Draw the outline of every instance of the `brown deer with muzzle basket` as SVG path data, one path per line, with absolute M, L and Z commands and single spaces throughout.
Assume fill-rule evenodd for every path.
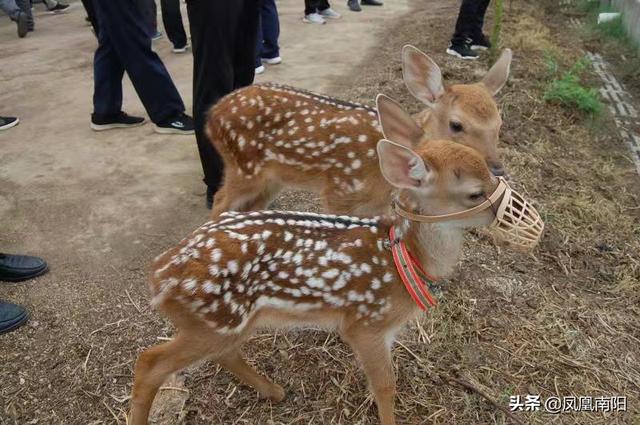
M 244 211 L 265 209 L 283 188 L 290 187 L 319 193 L 328 212 L 367 215 L 388 212 L 393 189 L 379 171 L 376 143 L 384 137 L 411 148 L 409 141 L 423 136 L 433 139 L 450 140 L 473 148 L 479 152 L 494 175 L 503 175 L 503 169 L 497 151 L 498 136 L 502 123 L 494 96 L 504 85 L 508 77 L 512 54 L 506 48 L 498 60 L 479 83 L 444 88 L 440 69 L 428 56 L 411 46 L 405 46 L 402 53 L 403 77 L 409 91 L 426 105 L 426 109 L 415 117 L 418 125 L 409 126 L 403 121 L 397 121 L 394 128 L 389 119 L 380 123 L 376 109 L 285 86 L 270 84 L 259 84 L 240 89 L 225 97 L 212 108 L 206 128 L 208 136 L 226 163 L 223 185 L 216 194 L 212 215 L 214 219 L 227 210 Z M 384 98 L 376 107 L 385 109 L 385 116 L 403 113 L 398 104 Z
M 279 211 L 229 212 L 206 224 L 155 260 L 149 284 L 152 300 L 171 320 L 179 330 L 171 342 L 144 351 L 137 361 L 132 399 L 132 425 L 145 425 L 156 393 L 168 376 L 200 360 L 211 359 L 252 387 L 263 397 L 280 402 L 284 397 L 283 389 L 258 373 L 243 360 L 240 349 L 257 328 L 286 328 L 310 325 L 337 331 L 355 352 L 369 381 L 383 425 L 394 425 L 395 379 L 391 353 L 392 343 L 405 323 L 418 313 L 436 305 L 428 286 L 436 279 L 449 276 L 460 257 L 466 227 L 488 227 L 517 248 L 531 250 L 542 235 L 543 225 L 536 210 L 500 178 L 492 175 L 482 155 L 475 150 L 454 142 L 429 140 L 421 135 L 402 144 L 381 139 L 376 147 L 381 174 L 392 187 L 396 213 L 389 216 L 361 217 Z M 380 108 L 381 119 L 394 129 L 405 127 L 407 116 Z

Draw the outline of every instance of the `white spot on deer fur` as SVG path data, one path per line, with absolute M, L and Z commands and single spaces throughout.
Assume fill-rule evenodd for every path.
M 358 141 L 361 142 L 366 142 L 368 139 L 367 135 L 366 135 L 363 134 L 358 136 Z
M 340 271 L 338 269 L 334 268 L 328 270 L 321 274 L 323 278 L 331 279 L 337 277 L 340 273 Z
M 373 158 L 375 155 L 375 150 L 373 149 L 369 149 L 367 153 L 367 156 Z
M 227 267 L 231 274 L 236 274 L 238 271 L 238 265 L 237 261 L 233 260 L 232 260 L 227 263 Z
M 351 166 L 353 169 L 357 169 L 360 168 L 361 164 L 361 161 L 358 159 L 357 159 L 352 162 Z
M 323 288 L 325 285 L 325 280 L 321 278 L 312 277 L 308 279 L 307 280 L 307 285 L 313 288 Z
M 290 241 L 293 237 L 293 234 L 291 232 L 285 231 L 284 234 L 284 238 L 285 242 L 286 242 Z M 289 224 L 291 223 L 286 223 Z M 292 219 L 291 221 L 293 221 Z
M 278 273 L 278 277 L 281 279 L 287 279 L 289 276 L 289 274 L 285 272 L 282 271 Z
M 383 277 L 383 281 L 386 283 L 388 283 L 392 281 L 393 280 L 393 276 L 390 272 L 386 272 Z

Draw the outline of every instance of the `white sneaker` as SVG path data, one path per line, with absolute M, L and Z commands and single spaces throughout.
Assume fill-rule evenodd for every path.
M 261 58 L 262 62 L 272 65 L 274 65 L 282 63 L 282 58 L 279 56 L 272 58 Z
M 312 14 L 305 15 L 304 19 L 303 17 L 303 22 L 311 24 L 324 24 L 327 22 L 317 13 L 310 13 Z
M 256 75 L 264 73 L 265 69 L 266 68 L 262 65 L 260 66 L 255 68 L 255 73 Z
M 188 44 L 181 48 L 173 48 L 173 53 L 184 53 L 188 50 L 189 46 Z
M 341 18 L 341 15 L 332 10 L 331 8 L 327 8 L 318 12 L 318 14 L 322 17 L 330 19 L 337 19 Z

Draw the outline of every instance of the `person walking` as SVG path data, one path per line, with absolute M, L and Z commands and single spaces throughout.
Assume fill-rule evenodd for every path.
M 275 0 L 261 0 L 261 5 L 256 50 L 256 56 L 255 73 L 259 74 L 263 73 L 265 69 L 262 62 L 272 65 L 280 64 L 283 60 L 280 56 L 278 41 L 280 31 L 279 18 Z
M 156 53 L 152 51 L 150 32 L 138 5 L 130 0 L 111 0 L 94 2 L 100 27 L 99 45 L 94 57 L 94 111 L 91 117 L 91 128 L 97 131 L 138 126 L 144 124 L 145 119 L 141 117 L 132 117 L 122 111 L 122 77 L 126 71 L 151 120 L 155 125 L 155 132 L 166 134 L 194 134 L 194 127 L 192 118 L 185 114 L 185 106 L 166 68 Z
M 484 19 L 490 0 L 462 0 L 462 2 L 456 24 L 455 31 L 446 51 L 449 54 L 464 59 L 475 59 L 479 57 L 475 50 L 486 50 L 490 48 L 491 44 L 487 37 L 483 33 Z
M 187 0 L 187 9 L 190 26 L 191 38 L 194 61 L 193 80 L 193 110 L 197 142 L 204 175 L 204 181 L 207 187 L 206 198 L 206 207 L 211 208 L 214 196 L 220 186 L 224 169 L 224 164 L 220 156 L 208 139 L 204 131 L 208 111 L 220 98 L 236 89 L 252 84 L 255 76 L 255 60 L 260 8 L 259 0 Z
M 328 0 L 305 0 L 305 8 L 303 22 L 311 24 L 325 24 L 327 19 L 337 19 L 341 18 L 341 15 L 331 9 L 330 5 Z

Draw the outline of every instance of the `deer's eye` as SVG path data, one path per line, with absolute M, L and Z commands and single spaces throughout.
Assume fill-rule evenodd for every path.
M 461 123 L 455 121 L 451 121 L 450 124 L 450 128 L 454 133 L 458 133 L 463 131 L 463 127 Z
M 477 193 L 475 193 L 468 195 L 468 199 L 473 202 L 479 201 L 480 200 L 484 197 L 483 194 L 484 193 L 479 192 Z

